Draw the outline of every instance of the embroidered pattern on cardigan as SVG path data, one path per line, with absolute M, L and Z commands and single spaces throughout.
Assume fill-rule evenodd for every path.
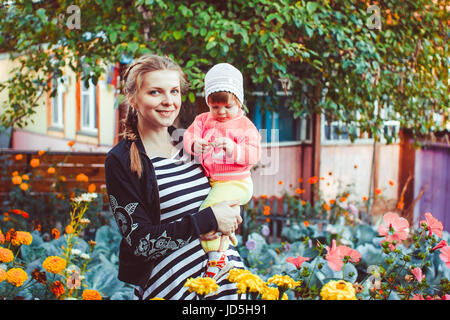
M 176 250 L 180 248 L 189 243 L 191 237 L 186 240 L 179 239 L 175 240 L 171 240 L 171 237 L 168 237 L 165 230 L 162 235 L 155 239 L 151 239 L 149 234 L 140 240 L 139 244 L 134 253 L 137 256 L 141 255 L 147 257 L 147 259 L 155 259 L 159 257 L 164 255 L 169 250 Z
M 130 246 L 131 246 L 131 241 L 130 234 L 138 227 L 138 223 L 133 223 L 132 215 L 138 205 L 138 202 L 130 203 L 125 206 L 126 207 L 119 206 L 117 200 L 113 195 L 109 195 L 111 208 L 112 208 L 114 216 L 120 232 Z

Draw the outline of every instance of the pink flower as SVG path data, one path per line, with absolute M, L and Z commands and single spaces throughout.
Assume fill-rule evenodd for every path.
M 286 260 L 286 262 L 289 262 L 295 265 L 295 266 L 298 270 L 301 266 L 303 262 L 308 261 L 311 259 L 307 257 L 298 256 L 297 258 L 292 257 L 288 257 Z
M 447 244 L 445 240 L 441 240 L 435 247 L 431 249 L 431 252 L 433 252 L 437 250 L 447 246 Z
M 444 262 L 449 269 L 450 267 L 450 246 L 447 246 L 443 248 L 439 251 L 441 252 L 440 257 L 441 260 L 444 261 Z
M 449 294 L 446 294 L 440 298 L 443 300 L 450 300 L 450 295 Z
M 422 270 L 418 267 L 417 267 L 413 269 L 412 268 L 411 272 L 415 277 L 418 282 L 420 282 L 426 277 L 423 274 Z
M 348 247 L 341 245 L 336 247 L 336 241 L 337 240 L 333 239 L 331 248 L 327 246 L 326 248 L 328 253 L 325 257 L 328 263 L 330 268 L 335 271 L 340 271 L 343 265 L 343 259 L 347 256 L 349 257 L 351 262 L 356 263 L 361 259 L 361 254 L 357 251 Z
M 408 221 L 404 218 L 398 216 L 398 214 L 392 212 L 388 212 L 383 216 L 384 224 L 380 225 L 378 229 L 379 234 L 385 237 L 385 241 L 391 242 L 396 241 L 399 243 L 404 240 L 406 240 L 408 236 L 408 231 L 409 225 Z
M 329 266 L 332 270 L 337 271 L 341 270 L 341 269 L 343 265 L 343 256 L 339 247 L 336 247 L 336 242 L 333 238 L 331 248 L 327 246 L 326 248 L 327 250 L 326 259 L 328 262 Z
M 429 234 L 430 236 L 433 232 L 436 236 L 441 237 L 442 237 L 443 225 L 438 219 L 434 218 L 430 212 L 426 212 L 425 215 L 426 221 L 424 220 L 420 221 L 420 224 L 425 223 L 426 223 L 429 229 Z
M 418 294 L 417 294 L 413 296 L 412 300 L 425 300 L 425 299 L 422 295 Z

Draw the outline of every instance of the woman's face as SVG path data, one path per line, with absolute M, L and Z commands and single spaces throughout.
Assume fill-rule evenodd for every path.
M 180 77 L 178 71 L 166 70 L 147 72 L 142 79 L 142 85 L 136 96 L 131 99 L 132 104 L 137 110 L 139 123 L 154 129 L 171 126 L 179 114 L 181 102 Z

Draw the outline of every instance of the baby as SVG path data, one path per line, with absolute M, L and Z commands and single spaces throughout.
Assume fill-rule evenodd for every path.
M 212 67 L 205 76 L 205 98 L 210 111 L 198 115 L 186 131 L 183 140 L 184 147 L 187 152 L 196 156 L 203 167 L 212 187 L 208 196 L 202 204 L 200 210 L 226 200 L 239 200 L 239 204 L 243 205 L 251 200 L 253 192 L 253 184 L 251 179 L 250 170 L 260 160 L 260 134 L 252 122 L 244 115 L 243 104 L 244 100 L 243 77 L 240 71 L 228 63 L 220 63 Z M 202 248 L 208 253 L 208 262 L 204 276 L 211 277 L 218 279 L 234 266 L 226 254 L 230 240 L 233 245 L 238 244 L 234 234 L 227 236 L 220 234 L 215 240 L 201 240 Z

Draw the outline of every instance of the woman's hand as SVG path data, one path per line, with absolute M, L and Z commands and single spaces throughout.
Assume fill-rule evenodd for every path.
M 215 216 L 218 225 L 218 229 L 217 231 L 221 232 L 225 235 L 229 235 L 237 230 L 240 223 L 242 223 L 242 219 L 240 215 L 240 211 L 239 200 L 234 200 L 230 201 L 223 201 L 218 203 L 211 207 Z

